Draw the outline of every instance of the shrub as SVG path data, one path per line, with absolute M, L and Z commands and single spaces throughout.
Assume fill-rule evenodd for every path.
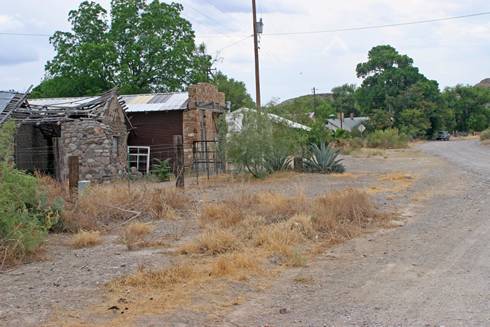
M 236 165 L 237 167 L 245 170 L 257 178 L 263 178 L 276 171 L 287 169 L 290 163 L 290 159 L 292 155 L 300 150 L 305 137 L 302 133 L 291 128 L 284 126 L 276 122 L 274 124 L 266 114 L 250 111 L 243 114 L 241 130 L 230 135 L 227 144 L 227 156 L 230 162 Z
M 480 133 L 480 139 L 481 141 L 485 141 L 490 140 L 490 128 L 487 129 Z
M 59 215 L 63 205 L 62 200 L 50 201 L 47 194 L 42 190 L 36 177 L 27 174 L 12 167 L 10 161 L 12 154 L 13 134 L 16 126 L 11 123 L 5 123 L 0 130 L 0 270 L 6 264 L 11 264 L 22 260 L 27 256 L 35 252 L 42 243 L 48 232 L 59 220 Z
M 319 148 L 315 143 L 311 147 L 311 156 L 305 159 L 305 166 L 306 170 L 312 172 L 325 173 L 341 173 L 345 171 L 344 167 L 341 163 L 342 159 L 338 159 L 339 154 L 340 154 L 339 150 L 336 150 L 329 146 L 325 146 L 323 142 Z
M 96 231 L 81 231 L 79 232 L 73 236 L 72 242 L 72 246 L 77 249 L 96 246 L 102 243 L 102 238 L 101 240 L 100 232 Z
M 408 146 L 408 137 L 400 132 L 396 129 L 387 129 L 383 130 L 377 130 L 367 136 L 367 143 L 368 147 L 374 148 L 395 149 L 400 148 L 404 148 Z
M 169 181 L 170 179 L 172 169 L 171 168 L 169 160 L 160 160 L 156 159 L 157 163 L 153 166 L 152 174 L 153 174 L 162 182 Z

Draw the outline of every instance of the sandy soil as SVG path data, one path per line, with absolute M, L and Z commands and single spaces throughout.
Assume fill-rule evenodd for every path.
M 304 268 L 291 270 L 284 274 L 268 288 L 258 293 L 241 284 L 236 287 L 245 300 L 225 316 L 218 313 L 211 317 L 200 312 L 180 311 L 155 317 L 140 317 L 139 326 L 197 326 L 221 324 L 225 326 L 274 326 L 413 325 L 443 323 L 449 326 L 473 322 L 475 326 L 488 321 L 489 286 L 488 239 L 488 186 L 478 174 L 485 166 L 485 151 L 471 168 L 456 162 L 452 163 L 414 149 L 399 151 L 390 151 L 384 156 L 345 158 L 349 174 L 337 176 L 284 174 L 262 182 L 227 183 L 219 181 L 191 187 L 187 191 L 197 206 L 204 201 L 218 201 L 239 192 L 275 191 L 291 195 L 301 191 L 310 197 L 333 190 L 353 187 L 367 189 L 382 209 L 400 212 L 403 227 L 367 235 L 328 251 Z M 0 326 L 38 326 L 60 313 L 79 310 L 102 302 L 104 284 L 116 277 L 134 272 L 139 266 L 164 267 L 172 262 L 171 249 L 200 231 L 195 218 L 191 215 L 182 220 L 158 222 L 152 239 L 166 242 L 166 247 L 128 251 L 118 240 L 117 231 L 104 236 L 104 243 L 96 248 L 75 250 L 68 245 L 69 235 L 52 235 L 46 245 L 46 260 L 25 265 L 0 275 Z M 420 145 L 421 149 L 437 154 L 467 150 L 466 146 L 454 146 L 455 142 Z M 457 142 L 470 145 L 480 151 L 475 142 Z M 307 280 L 309 283 L 298 283 L 293 280 Z M 401 181 L 391 176 L 403 176 Z

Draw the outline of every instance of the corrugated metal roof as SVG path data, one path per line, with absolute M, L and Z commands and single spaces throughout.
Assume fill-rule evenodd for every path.
M 352 118 L 348 117 L 343 120 L 342 125 L 339 119 L 328 119 L 327 124 L 327 128 L 334 130 L 339 129 L 341 125 L 342 126 L 344 130 L 350 132 L 357 127 L 365 122 L 369 121 L 369 117 L 354 117 Z
M 242 108 L 235 111 L 226 114 L 226 121 L 228 125 L 228 130 L 231 132 L 238 132 L 242 131 L 244 114 L 248 112 L 256 112 L 256 110 L 247 108 Z M 279 124 L 283 124 L 291 128 L 297 129 L 301 129 L 307 131 L 311 131 L 311 128 L 307 126 L 290 120 L 271 113 L 266 113 L 268 117 L 271 121 Z
M 183 92 L 179 93 L 161 93 L 151 94 L 129 95 L 122 95 L 121 98 L 126 104 L 127 108 L 127 112 L 143 112 L 160 111 L 183 110 L 187 108 L 188 98 L 189 97 L 187 92 Z M 97 97 L 80 97 L 78 98 L 60 98 L 38 99 L 29 99 L 29 103 L 35 105 L 46 106 L 75 107 L 80 105 L 97 99 Z
M 4 110 L 14 97 L 15 97 L 16 93 L 12 92 L 8 92 L 0 91 L 0 113 L 4 111 Z

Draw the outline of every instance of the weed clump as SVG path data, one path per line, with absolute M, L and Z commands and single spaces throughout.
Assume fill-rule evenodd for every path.
M 481 132 L 480 136 L 480 140 L 483 141 L 490 141 L 490 128 L 487 129 Z
M 146 236 L 150 234 L 152 230 L 151 226 L 147 224 L 143 223 L 132 223 L 125 227 L 122 233 L 121 238 L 122 243 L 126 245 L 129 250 L 133 250 L 144 243 Z
M 367 136 L 367 146 L 371 148 L 396 149 L 403 148 L 407 148 L 409 139 L 405 134 L 401 133 L 396 129 L 388 129 L 384 130 L 377 130 Z
M 99 231 L 81 231 L 79 232 L 73 236 L 72 243 L 71 243 L 74 248 L 78 249 L 82 248 L 93 247 L 102 243 L 102 239 Z

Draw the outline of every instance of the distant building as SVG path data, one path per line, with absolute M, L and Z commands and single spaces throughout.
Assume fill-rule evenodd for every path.
M 247 112 L 256 112 L 256 109 L 242 108 L 232 112 L 227 113 L 226 118 L 227 123 L 229 132 L 234 132 L 236 133 L 240 132 L 243 126 L 243 118 Z M 296 129 L 307 131 L 311 131 L 311 128 L 307 126 L 287 119 L 271 113 L 265 113 L 271 121 L 278 124 L 283 124 L 283 125 L 291 128 Z
M 355 117 L 352 115 L 347 118 L 344 117 L 332 119 L 327 120 L 326 128 L 331 129 L 329 130 L 335 131 L 338 129 L 342 129 L 348 132 L 352 133 L 357 131 L 362 133 L 365 128 L 368 121 L 369 121 L 369 117 Z

